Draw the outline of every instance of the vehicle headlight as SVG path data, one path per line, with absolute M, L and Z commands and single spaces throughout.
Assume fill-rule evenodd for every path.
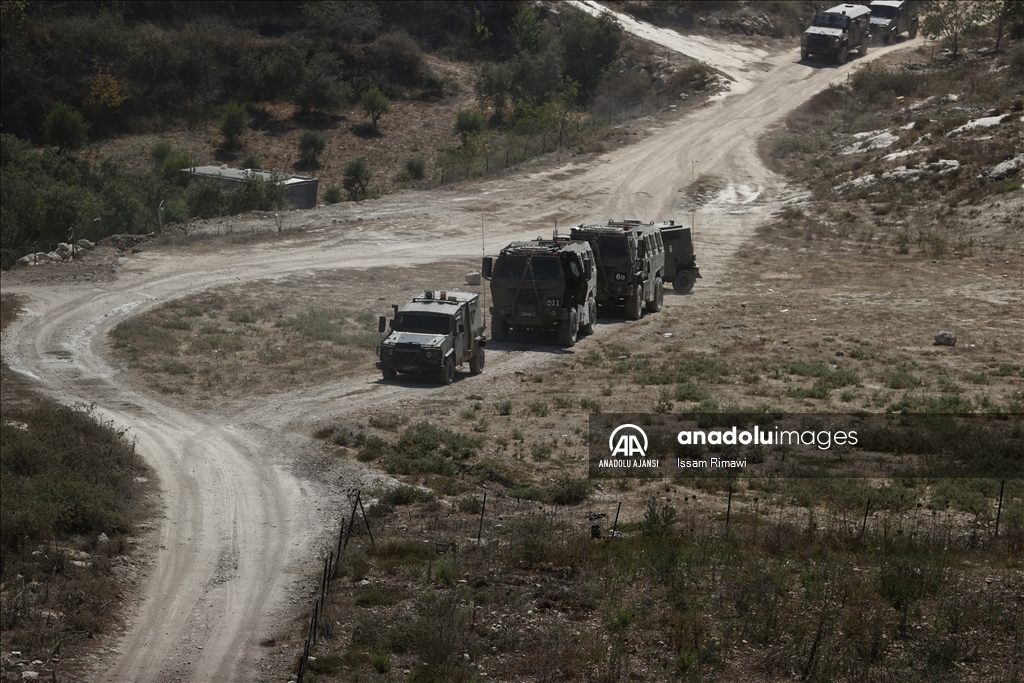
M 831 42 L 833 46 L 838 46 L 840 42 L 840 39 L 838 38 L 832 38 Z
M 394 355 L 394 349 L 389 347 L 388 349 L 387 347 L 387 355 L 392 356 Z
M 425 354 L 426 358 L 430 359 L 431 358 L 433 357 L 433 351 L 429 351 L 428 349 Z

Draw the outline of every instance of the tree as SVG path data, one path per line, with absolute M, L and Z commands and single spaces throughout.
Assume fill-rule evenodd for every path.
M 323 134 L 319 132 L 310 130 L 306 130 L 301 133 L 298 144 L 300 163 L 307 167 L 314 167 L 317 163 L 317 157 L 326 149 L 326 140 Z
M 351 96 L 351 87 L 341 79 L 343 63 L 335 54 L 322 52 L 315 55 L 306 67 L 304 77 L 296 95 L 296 102 L 302 111 L 324 111 L 335 109 Z
M 1011 26 L 1024 24 L 1024 0 L 1002 0 L 999 4 L 997 11 L 997 20 L 996 43 L 995 50 L 998 52 L 1000 48 L 1005 25 L 1010 24 Z
M 224 115 L 220 129 L 224 139 L 224 147 L 227 149 L 236 149 L 239 145 L 240 138 L 248 128 L 249 124 L 249 117 L 246 109 L 243 104 L 236 103 L 229 106 Z
M 58 153 L 62 154 L 69 150 L 77 149 L 83 146 L 87 139 L 87 131 L 89 126 L 85 121 L 80 112 L 66 104 L 58 104 L 47 115 L 44 126 L 44 137 L 45 143 L 58 147 Z
M 372 174 L 364 158 L 357 158 L 348 163 L 344 171 L 343 183 L 342 184 L 349 196 L 350 200 L 355 201 L 362 198 L 366 195 L 367 187 L 372 177 Z
M 561 30 L 561 41 L 563 46 L 564 74 L 578 84 L 580 98 L 587 99 L 598 85 L 604 72 L 618 57 L 623 31 L 621 27 L 611 14 L 603 13 L 598 17 L 593 17 L 578 9 L 567 7 L 565 13 L 565 20 Z
M 378 122 L 382 115 L 388 112 L 390 107 L 390 102 L 379 89 L 375 87 L 364 92 L 361 101 L 362 109 L 371 117 L 373 129 L 377 131 Z
M 473 110 L 460 110 L 457 113 L 454 131 L 459 134 L 463 145 L 466 145 L 470 136 L 477 135 L 484 131 L 486 125 L 483 116 L 479 111 Z
M 952 58 L 957 59 L 959 51 L 960 38 L 976 31 L 994 18 L 995 3 L 978 0 L 936 0 L 929 5 L 929 12 L 925 17 L 921 27 L 923 32 L 930 37 L 946 37 L 950 42 L 952 49 Z

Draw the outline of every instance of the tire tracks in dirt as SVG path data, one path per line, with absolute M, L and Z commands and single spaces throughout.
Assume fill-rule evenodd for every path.
M 293 599 L 308 595 L 308 577 L 315 573 L 314 549 L 332 524 L 309 503 L 325 493 L 291 470 L 301 440 L 288 434 L 316 416 L 370 406 L 446 399 L 448 389 L 435 388 L 408 398 L 408 389 L 367 376 L 282 395 L 257 397 L 198 415 L 136 388 L 106 353 L 106 335 L 118 321 L 166 301 L 215 287 L 329 269 L 403 265 L 420 268 L 436 261 L 478 257 L 482 224 L 490 252 L 514 239 L 549 233 L 554 224 L 614 218 L 683 218 L 692 174 L 720 177 L 726 188 L 696 213 L 698 258 L 705 276 L 699 296 L 710 297 L 735 251 L 770 212 L 795 195 L 757 159 L 757 138 L 803 101 L 863 63 L 892 50 L 914 46 L 918 40 L 880 49 L 841 68 L 816 68 L 797 62 L 795 50 L 769 58 L 720 40 L 717 51 L 745 68 L 734 91 L 676 122 L 654 122 L 649 136 L 639 143 L 590 160 L 431 193 L 411 192 L 357 205 L 338 205 L 287 216 L 307 229 L 284 243 L 231 247 L 231 253 L 192 254 L 168 249 L 134 255 L 115 280 L 101 285 L 21 283 L 16 273 L 3 275 L 4 291 L 22 295 L 29 310 L 4 333 L 3 353 L 11 368 L 36 380 L 42 390 L 63 402 L 93 404 L 100 415 L 127 429 L 159 477 L 165 512 L 144 598 L 130 617 L 116 657 L 94 671 L 93 680 L 146 683 L 267 680 L 278 677 L 257 643 L 283 624 Z M 479 381 L 505 381 L 514 371 L 542 364 L 562 352 L 511 344 L 493 345 L 485 377 L 459 380 L 463 389 Z M 667 297 L 667 314 L 684 305 L 679 297 Z M 596 335 L 615 334 L 619 326 L 600 326 Z

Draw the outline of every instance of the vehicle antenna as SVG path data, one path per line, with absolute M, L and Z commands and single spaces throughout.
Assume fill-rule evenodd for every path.
M 484 328 L 487 326 L 487 312 L 486 297 L 487 287 L 483 278 L 481 277 L 481 312 Z M 481 275 L 482 276 L 482 262 L 486 255 L 484 218 L 481 218 L 481 244 L 482 248 Z

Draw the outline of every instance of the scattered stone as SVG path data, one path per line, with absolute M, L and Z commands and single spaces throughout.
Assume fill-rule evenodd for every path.
M 78 247 L 86 250 L 90 250 L 96 247 L 94 243 L 86 239 L 82 238 L 77 241 L 76 244 Z
M 101 544 L 105 544 L 109 543 L 109 538 L 105 533 L 101 533 L 97 539 L 97 543 Z
M 477 271 L 472 271 L 466 274 L 466 284 L 472 286 L 476 286 L 481 284 L 481 273 Z
M 997 180 L 1003 179 L 1013 175 L 1020 169 L 1024 167 L 1024 153 L 1011 159 L 1001 162 L 987 171 L 979 174 L 978 178 L 986 177 Z
M 956 342 L 956 336 L 949 332 L 941 331 L 934 336 L 934 345 L 955 346 Z
M 34 671 L 22 671 L 22 680 L 39 680 L 39 673 Z
M 843 351 L 838 351 L 834 354 L 838 357 L 842 357 L 845 355 Z

